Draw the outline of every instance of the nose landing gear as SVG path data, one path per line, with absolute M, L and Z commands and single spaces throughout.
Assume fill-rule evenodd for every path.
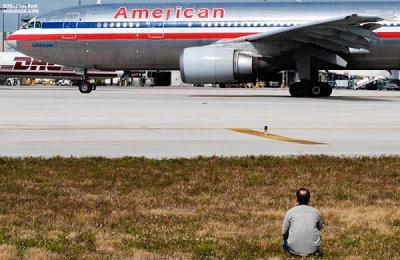
M 88 94 L 92 92 L 93 88 L 91 84 L 87 81 L 85 80 L 83 80 L 79 82 L 79 91 L 84 94 Z
M 84 74 L 81 81 L 79 81 L 79 91 L 84 94 L 88 94 L 95 90 L 96 90 L 97 87 L 96 87 L 95 83 L 90 83 L 88 79 L 87 69 L 85 69 L 84 72 Z

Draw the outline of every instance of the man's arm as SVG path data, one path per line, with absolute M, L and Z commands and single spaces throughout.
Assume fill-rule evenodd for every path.
M 318 213 L 318 219 L 317 226 L 318 230 L 322 230 L 322 229 L 324 226 L 323 220 L 321 215 L 319 211 Z
M 287 240 L 289 236 L 289 230 L 290 226 L 289 215 L 290 214 L 286 213 L 282 226 L 282 230 L 283 240 Z

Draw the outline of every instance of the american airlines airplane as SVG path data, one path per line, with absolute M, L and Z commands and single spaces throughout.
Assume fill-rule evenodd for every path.
M 130 3 L 104 4 L 70 8 L 45 14 L 33 19 L 22 28 L 9 37 L 10 44 L 16 49 L 27 55 L 54 63 L 69 65 L 83 70 L 80 91 L 87 94 L 93 89 L 87 82 L 88 78 L 87 69 L 144 70 L 180 70 L 183 81 L 195 84 L 216 83 L 248 82 L 258 78 L 266 78 L 273 73 L 283 70 L 297 70 L 300 80 L 290 86 L 290 94 L 296 97 L 305 96 L 318 97 L 331 95 L 333 89 L 327 84 L 319 81 L 318 70 L 344 69 L 361 70 L 378 69 L 383 70 L 398 69 L 400 64 L 400 1 L 352 0 L 339 0 L 335 1 L 321 0 L 268 0 L 270 1 L 214 2 L 198 2 L 192 1 L 178 2 L 150 2 L 134 1 Z
M 75 71 L 73 67 L 54 64 L 38 59 L 32 58 L 17 52 L 2 52 L 0 55 L 0 78 L 35 78 L 58 79 L 72 79 L 77 80 L 81 79 L 81 75 Z M 95 79 L 107 79 L 120 77 L 123 75 L 124 71 L 109 71 L 87 70 L 88 77 Z

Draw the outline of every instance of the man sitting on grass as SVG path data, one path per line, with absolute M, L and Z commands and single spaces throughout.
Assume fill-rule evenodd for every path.
M 287 212 L 284 219 L 282 230 L 284 244 L 283 246 L 285 251 L 293 255 L 306 257 L 307 256 L 320 256 L 320 231 L 323 227 L 323 221 L 319 211 L 312 207 L 308 206 L 310 199 L 310 193 L 306 188 L 301 188 L 296 192 L 298 206 L 294 207 Z

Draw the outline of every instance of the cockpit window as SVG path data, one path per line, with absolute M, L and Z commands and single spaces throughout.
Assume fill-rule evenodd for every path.
M 35 23 L 35 28 L 42 28 L 42 23 L 38 21 L 36 22 Z
M 22 29 L 40 28 L 41 28 L 42 25 L 40 21 L 38 25 L 36 21 L 36 17 L 35 17 L 31 19 L 21 26 Z M 40 27 L 36 27 L 39 25 L 40 25 Z

